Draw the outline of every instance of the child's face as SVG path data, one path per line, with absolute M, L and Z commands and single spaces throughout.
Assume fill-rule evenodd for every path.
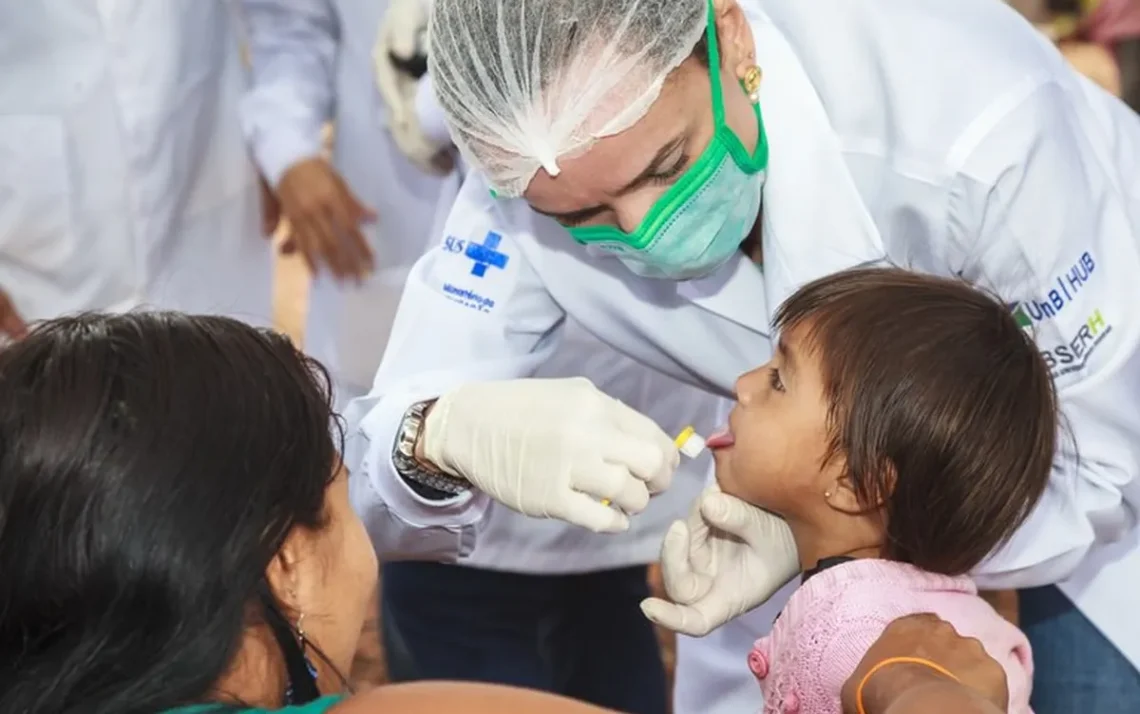
M 827 405 L 818 357 L 800 338 L 806 331 L 801 326 L 783 334 L 773 359 L 768 363 L 741 376 L 736 383 L 737 403 L 730 415 L 728 426 L 733 436 L 732 446 L 714 449 L 717 480 L 723 491 L 784 516 L 795 516 L 815 507 L 826 507 L 825 493 L 836 480 L 840 468 L 839 463 L 822 466 L 830 443 L 827 425 Z

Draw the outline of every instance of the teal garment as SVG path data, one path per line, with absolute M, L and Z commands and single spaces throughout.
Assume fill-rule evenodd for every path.
M 288 714 L 323 714 L 344 698 L 340 695 L 329 695 L 303 705 L 287 706 L 280 709 L 242 708 L 221 704 L 210 704 L 196 705 L 169 710 L 164 714 L 259 714 L 273 712 Z

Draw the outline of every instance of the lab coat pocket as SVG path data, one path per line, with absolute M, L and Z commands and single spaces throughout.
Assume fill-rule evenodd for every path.
M 51 274 L 68 261 L 76 247 L 72 233 L 71 208 L 65 134 L 62 120 L 53 116 L 9 115 L 0 117 L 0 259 L 16 262 L 35 272 Z

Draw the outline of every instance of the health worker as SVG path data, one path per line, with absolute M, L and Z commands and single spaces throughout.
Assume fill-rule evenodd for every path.
M 623 530 L 655 491 L 666 488 L 679 457 L 669 434 L 582 379 L 532 379 L 556 347 L 569 318 L 646 366 L 721 396 L 732 396 L 735 378 L 770 358 L 772 313 L 798 285 L 852 266 L 887 264 L 962 279 L 999 293 L 1035 338 L 1052 369 L 1069 427 L 1049 491 L 1026 525 L 976 573 L 985 588 L 1023 588 L 1021 618 L 1036 650 L 1036 711 L 1131 711 L 1140 707 L 1140 621 L 1127 616 L 1140 569 L 1135 526 L 1140 461 L 1140 414 L 1133 404 L 1140 385 L 1140 324 L 1129 318 L 1140 292 L 1140 119 L 1118 100 L 1074 72 L 1055 49 L 1009 6 L 989 0 L 609 0 L 435 0 L 430 17 L 429 71 L 453 138 L 473 170 L 465 182 L 438 244 L 413 267 L 372 392 L 356 405 L 354 423 L 366 446 L 355 474 L 379 497 L 357 505 L 377 527 L 430 539 L 436 557 L 462 561 L 475 547 L 489 502 L 602 530 Z M 649 601 L 649 617 L 684 634 L 702 635 L 766 602 L 798 573 L 796 557 L 783 522 L 713 490 L 703 495 L 695 513 L 720 529 L 695 529 L 689 545 L 664 549 L 666 584 L 674 602 Z M 720 630 L 705 656 L 682 658 L 677 711 L 728 712 L 758 701 L 741 658 L 781 605 L 773 598 L 767 608 Z
M 246 80 L 240 45 L 240 13 L 234 3 L 188 0 L 142 3 L 47 0 L 0 4 L 0 244 L 0 286 L 12 298 L 0 330 L 20 337 L 19 324 L 82 311 L 123 311 L 144 307 L 228 315 L 257 325 L 271 324 L 272 254 L 263 234 L 275 226 L 263 223 L 264 194 L 242 137 L 238 108 Z

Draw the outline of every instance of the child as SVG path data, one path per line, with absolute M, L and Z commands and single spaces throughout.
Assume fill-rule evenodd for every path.
M 724 491 L 784 516 L 793 532 L 804 578 L 768 636 L 756 642 L 748 663 L 762 685 L 766 712 L 840 713 L 840 688 L 890 621 L 910 613 L 932 612 L 952 623 L 961 634 L 978 639 L 1007 672 L 1011 712 L 1029 712 L 1032 665 L 1028 640 L 981 599 L 967 573 L 1013 534 L 1045 490 L 1053 459 L 1058 417 L 1049 371 L 1029 335 L 1021 330 L 1007 307 L 963 283 L 896 270 L 862 269 L 829 276 L 800 289 L 777 312 L 778 349 L 770 363 L 741 377 L 727 431 L 708 440 L 715 453 L 717 481 Z

